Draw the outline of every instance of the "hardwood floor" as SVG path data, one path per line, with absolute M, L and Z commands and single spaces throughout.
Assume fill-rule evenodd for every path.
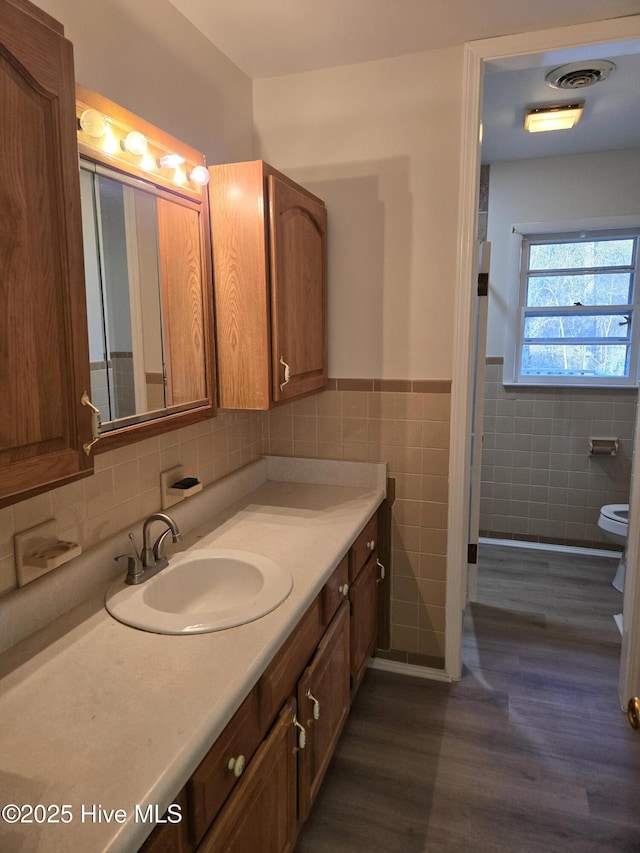
M 436 683 L 369 669 L 311 815 L 298 841 L 295 853 L 435 853 L 457 851 L 473 853 L 596 853 L 608 851 L 640 852 L 640 735 L 630 728 L 616 696 L 621 639 L 611 615 L 621 610 L 622 596 L 610 586 L 616 564 L 610 560 L 488 545 L 480 546 L 479 601 L 469 607 L 465 622 L 463 679 L 455 684 Z

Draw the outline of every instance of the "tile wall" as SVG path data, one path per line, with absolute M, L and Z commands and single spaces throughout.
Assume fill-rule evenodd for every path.
M 352 379 L 331 381 L 329 390 L 277 409 L 264 416 L 264 453 L 322 458 L 387 462 L 390 476 L 396 479 L 396 499 L 393 510 L 391 586 L 392 604 L 391 649 L 383 655 L 398 661 L 442 668 L 444 655 L 450 396 L 450 382 L 377 381 Z
M 13 534 L 51 518 L 55 518 L 59 538 L 79 542 L 84 550 L 143 519 L 160 508 L 160 472 L 178 464 L 184 465 L 186 477 L 194 474 L 206 485 L 259 457 L 262 453 L 262 414 L 220 411 L 214 419 L 95 456 L 95 475 L 0 509 L 0 595 L 17 586 L 13 553 Z
M 259 457 L 262 453 L 360 461 L 384 461 L 396 483 L 396 498 L 393 510 L 391 585 L 392 603 L 391 648 L 382 654 L 392 659 L 442 669 L 444 654 L 450 395 L 450 382 L 332 380 L 327 391 L 262 414 L 219 411 L 215 419 L 96 456 L 94 475 L 0 510 L 0 595 L 16 587 L 12 534 L 54 517 L 59 538 L 79 542 L 84 550 L 135 524 L 160 508 L 159 472 L 178 464 L 184 465 L 186 477 L 195 474 L 206 485 Z
M 602 548 L 603 538 L 597 524 L 600 507 L 608 503 L 628 503 L 636 409 L 637 391 L 633 389 L 515 388 L 502 386 L 502 358 L 489 358 L 486 369 L 484 432 L 483 442 L 480 531 L 483 536 Z M 617 457 L 589 455 L 589 439 L 593 437 L 619 437 L 619 451 Z

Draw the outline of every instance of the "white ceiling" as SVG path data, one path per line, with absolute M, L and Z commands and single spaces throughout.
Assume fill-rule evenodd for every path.
M 445 47 L 483 38 L 640 13 L 640 0 L 270 0 L 169 0 L 172 4 L 252 79 L 296 73 L 323 68 L 385 58 Z
M 483 99 L 483 128 L 482 161 L 488 163 L 500 161 L 640 147 L 640 100 L 638 96 L 640 76 L 640 43 L 627 43 L 614 47 L 610 45 L 563 52 L 553 57 L 544 57 L 544 64 L 537 64 L 537 57 L 529 57 L 527 64 L 535 67 L 512 67 L 523 64 L 523 58 L 498 65 L 486 64 Z M 570 130 L 547 133 L 529 134 L 523 127 L 525 107 L 567 103 L 577 100 L 585 101 L 584 113 L 579 123 Z M 567 62 L 579 61 L 588 67 L 589 59 L 608 58 L 617 66 L 608 78 L 594 85 L 571 91 L 552 89 L 545 82 L 546 73 Z M 623 46 L 626 52 L 622 55 L 616 54 Z
M 249 77 L 258 79 L 380 59 L 451 46 L 478 39 L 640 13 L 640 0 L 270 0 L 169 0 L 172 4 Z M 640 44 L 628 43 L 561 52 L 550 55 L 506 60 L 486 67 L 483 116 L 484 136 L 482 159 L 487 162 L 640 146 L 640 100 L 637 95 L 640 76 Z M 617 69 L 606 81 L 578 91 L 586 105 L 582 120 L 573 130 L 554 133 L 528 134 L 522 128 L 525 106 L 575 100 L 577 93 L 554 90 L 544 84 L 545 72 L 570 61 L 607 57 L 616 63 Z

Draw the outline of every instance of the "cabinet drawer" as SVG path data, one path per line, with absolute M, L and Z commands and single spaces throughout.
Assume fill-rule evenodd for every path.
M 259 715 L 258 689 L 254 688 L 234 716 L 187 783 L 187 791 L 189 806 L 189 839 L 195 846 L 199 842 L 238 780 L 242 767 L 236 763 L 242 756 L 244 765 L 249 761 L 257 749 L 262 737 Z M 233 759 L 237 760 L 234 768 L 229 769 L 229 762 Z
M 318 596 L 314 601 L 258 682 L 260 713 L 260 724 L 267 728 L 287 698 L 294 693 L 296 682 L 314 651 L 323 632 L 323 626 L 321 616 L 321 596 Z
M 377 514 L 374 514 L 355 541 L 349 552 L 349 582 L 352 583 L 356 578 L 377 546 L 378 535 Z
M 296 804 L 296 729 L 293 724 L 296 708 L 292 698 L 286 703 L 267 739 L 263 742 L 246 774 L 233 793 L 198 849 L 199 853 L 289 853 L 293 850 L 297 827 Z
M 341 603 L 348 593 L 348 555 L 345 555 L 337 567 L 329 580 L 322 589 L 321 598 L 321 607 L 322 625 L 327 626 L 333 617 Z

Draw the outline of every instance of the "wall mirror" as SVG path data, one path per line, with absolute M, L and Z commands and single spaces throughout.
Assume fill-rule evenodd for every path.
M 94 449 L 108 449 L 214 415 L 213 330 L 208 216 L 207 173 L 202 155 L 97 94 L 78 86 L 76 90 L 84 250 L 91 376 L 91 400 L 100 413 L 100 439 Z

